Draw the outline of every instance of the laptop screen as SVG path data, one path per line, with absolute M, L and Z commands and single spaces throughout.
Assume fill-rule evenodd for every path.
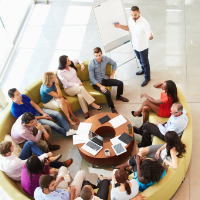
M 94 142 L 97 143 L 99 144 L 97 145 L 103 146 L 103 137 L 102 137 L 95 133 L 91 131 L 89 131 L 89 139 Z

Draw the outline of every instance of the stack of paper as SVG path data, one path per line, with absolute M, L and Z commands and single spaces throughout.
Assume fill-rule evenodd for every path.
M 114 118 L 109 121 L 111 125 L 115 128 L 116 128 L 126 123 L 128 121 L 121 115 L 118 116 Z
M 84 143 L 86 143 L 89 139 L 88 135 L 92 125 L 92 123 L 83 123 L 81 122 L 79 126 L 76 134 L 78 135 L 73 135 L 73 145 Z
M 122 141 L 118 139 L 121 135 L 115 137 L 111 139 L 110 140 L 113 145 L 115 145 L 121 143 L 123 147 L 124 145 L 124 148 L 127 144 Z

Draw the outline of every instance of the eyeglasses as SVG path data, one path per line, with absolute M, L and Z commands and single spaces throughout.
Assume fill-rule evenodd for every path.
M 174 112 L 170 111 L 171 114 L 175 114 L 179 112 L 178 111 Z

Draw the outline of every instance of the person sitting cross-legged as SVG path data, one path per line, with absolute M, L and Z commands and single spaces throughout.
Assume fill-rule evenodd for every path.
M 26 112 L 31 112 L 35 117 L 38 121 L 40 123 L 43 125 L 49 125 L 51 129 L 52 129 L 58 133 L 63 135 L 66 136 L 71 135 L 75 133 L 75 130 L 71 129 L 69 125 L 65 119 L 60 112 L 54 110 L 43 108 L 41 108 L 27 96 L 23 94 L 22 94 L 15 88 L 13 88 L 8 91 L 8 96 L 12 99 L 11 112 L 13 116 L 17 118 L 19 117 Z M 55 123 L 50 119 L 54 119 L 58 122 L 56 123 Z
M 164 137 L 167 131 L 175 131 L 178 135 L 180 137 L 187 126 L 188 122 L 187 111 L 184 109 L 183 108 L 182 104 L 178 102 L 177 102 L 173 104 L 171 108 L 171 116 L 167 122 L 165 123 L 160 123 L 158 120 L 155 124 L 148 122 L 147 122 L 140 127 L 138 128 L 134 126 L 133 125 L 134 133 L 139 133 L 142 137 L 142 139 L 141 143 L 138 144 L 138 147 L 144 147 L 149 146 L 152 144 L 151 139 L 151 135 L 153 135 L 159 138 L 164 141 Z
M 69 186 L 69 191 L 66 190 L 67 185 L 63 183 L 64 178 L 63 173 L 59 178 L 57 177 L 56 181 L 55 178 L 49 175 L 44 175 L 40 176 L 39 182 L 39 186 L 41 186 L 35 189 L 34 196 L 35 200 L 73 200 L 80 196 L 82 185 L 85 179 L 85 173 L 83 170 L 79 170 L 76 174 L 73 181 L 72 182 Z M 65 173 L 67 173 L 66 170 Z
M 56 109 L 60 108 L 63 112 L 71 125 L 79 124 L 80 123 L 72 111 L 71 107 L 68 101 L 65 97 L 63 97 L 61 90 L 59 86 L 59 82 L 56 76 L 53 72 L 46 72 L 43 74 L 42 81 L 43 83 L 40 88 L 41 101 L 42 101 L 44 108 L 52 109 Z M 70 118 L 70 114 L 73 117 L 74 121 Z
M 14 145 L 12 145 L 12 142 L 8 141 L 4 141 L 0 143 L 0 170 L 4 172 L 7 176 L 16 181 L 20 181 L 21 179 L 21 174 L 23 166 L 26 162 L 29 157 L 33 154 L 37 156 L 42 162 L 47 157 L 50 162 L 50 166 L 52 167 L 59 168 L 62 166 L 69 166 L 72 162 L 72 160 L 70 159 L 66 161 L 62 162 L 57 161 L 61 156 L 61 155 L 53 157 L 51 152 L 45 153 L 33 142 L 31 141 L 27 141 L 22 149 L 22 150 L 19 157 L 16 156 L 11 153 L 14 151 Z
M 26 141 L 30 141 L 28 140 L 35 142 L 38 147 L 44 152 L 46 153 L 50 151 L 58 150 L 61 147 L 58 145 L 52 145 L 50 144 L 52 140 L 52 133 L 50 127 L 47 125 L 43 125 L 43 126 L 36 120 L 34 115 L 32 113 L 28 112 L 26 112 L 17 119 L 13 125 L 11 131 L 11 136 L 15 143 L 20 145 L 19 146 L 22 148 L 26 142 Z M 40 140 L 41 138 L 42 136 L 44 139 L 45 140 Z
M 139 191 L 143 192 L 146 189 L 150 186 L 156 183 L 165 176 L 168 169 L 166 165 L 164 163 L 163 165 L 156 160 L 151 159 L 147 159 L 144 157 L 140 157 L 139 155 L 135 155 L 128 160 L 128 161 L 121 165 L 116 166 L 113 166 L 114 169 L 118 169 L 122 168 L 127 170 L 128 171 L 132 171 L 133 169 L 134 175 L 134 179 L 138 182 L 139 186 Z
M 89 74 L 91 82 L 92 86 L 93 84 L 94 89 L 102 93 L 106 96 L 106 98 L 108 105 L 111 109 L 113 113 L 117 113 L 114 104 L 112 100 L 110 91 L 105 87 L 107 86 L 117 86 L 117 89 L 116 100 L 119 100 L 124 102 L 128 102 L 130 100 L 126 99 L 128 98 L 122 97 L 123 91 L 123 82 L 114 78 L 115 71 L 117 67 L 117 65 L 115 61 L 114 61 L 110 58 L 102 55 L 102 50 L 98 47 L 97 47 L 93 50 L 95 58 L 91 61 L 90 62 L 88 66 Z M 112 65 L 112 73 L 110 77 L 109 78 L 106 74 L 106 65 L 108 64 Z

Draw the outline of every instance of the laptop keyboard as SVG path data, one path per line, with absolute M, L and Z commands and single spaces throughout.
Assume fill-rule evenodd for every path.
M 86 145 L 95 150 L 97 151 L 102 147 L 100 147 L 94 143 L 90 141 L 89 141 Z
M 99 139 L 95 137 L 91 139 L 92 141 L 100 146 L 103 146 L 103 141 L 99 140 Z

